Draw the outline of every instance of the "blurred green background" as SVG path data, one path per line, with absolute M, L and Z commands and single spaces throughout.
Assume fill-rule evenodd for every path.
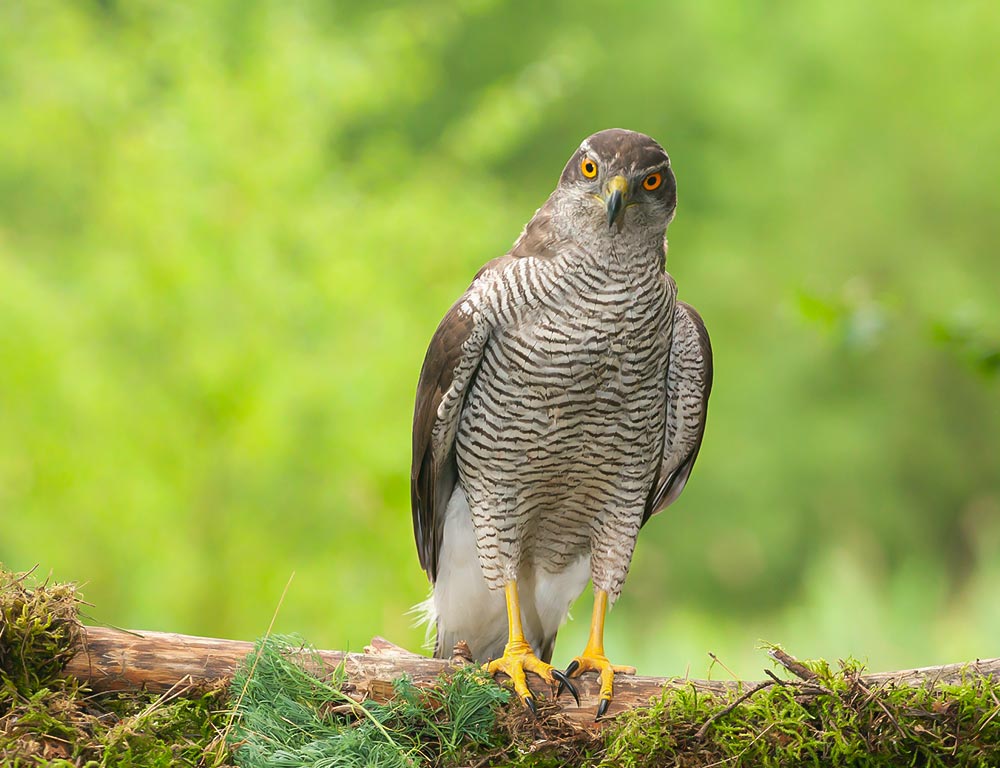
M 296 573 L 275 625 L 323 647 L 359 649 L 376 632 L 414 648 L 424 639 L 405 612 L 427 593 L 412 541 L 408 492 L 409 432 L 417 371 L 436 323 L 482 263 L 504 252 L 549 192 L 577 142 L 595 130 L 620 125 L 659 138 L 672 157 L 681 197 L 668 262 L 684 298 L 702 310 L 716 346 L 716 381 L 705 446 L 681 501 L 644 529 L 624 594 L 609 621 L 608 655 L 648 673 L 704 675 L 713 651 L 740 675 L 757 676 L 765 661 L 757 640 L 779 641 L 799 656 L 859 657 L 882 669 L 1000 655 L 1000 192 L 1000 7 L 995 2 L 791 3 L 428 2 L 419 4 L 225 0 L 197 3 L 15 1 L 0 5 L 0 562 L 83 583 L 92 621 L 245 639 L 264 634 L 290 573 Z M 583 647 L 590 602 L 588 590 L 556 647 L 565 662 Z

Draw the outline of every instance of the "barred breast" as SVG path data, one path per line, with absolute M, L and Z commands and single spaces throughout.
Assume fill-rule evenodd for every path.
M 589 555 L 594 585 L 617 597 L 628 570 L 645 503 L 657 475 L 663 448 L 666 383 L 674 300 L 672 285 L 664 277 L 659 257 L 620 264 L 606 258 L 565 263 L 523 261 L 499 282 L 500 292 L 519 293 L 517 301 L 493 298 L 498 313 L 518 306 L 517 315 L 505 317 L 485 347 L 479 370 L 469 390 L 458 426 L 456 453 L 461 482 L 472 515 L 483 576 L 496 589 L 528 565 L 554 574 Z

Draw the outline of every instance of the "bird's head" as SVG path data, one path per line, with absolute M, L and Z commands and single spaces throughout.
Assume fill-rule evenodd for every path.
M 620 129 L 610 129 L 596 133 L 584 140 L 565 166 L 555 193 L 561 203 L 571 209 L 575 220 L 585 222 L 596 230 L 613 237 L 617 234 L 652 232 L 661 237 L 672 218 L 676 207 L 676 183 L 667 154 L 655 140 L 641 133 Z

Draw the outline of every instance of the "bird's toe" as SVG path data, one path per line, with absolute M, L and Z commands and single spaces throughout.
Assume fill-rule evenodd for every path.
M 527 683 L 526 672 L 533 672 L 551 685 L 559 684 L 561 692 L 564 685 L 568 688 L 579 705 L 578 694 L 575 687 L 563 673 L 537 658 L 530 646 L 526 643 L 514 642 L 507 645 L 502 656 L 484 665 L 484 669 L 493 676 L 504 672 L 510 679 L 515 691 L 532 714 L 537 714 L 537 706 L 534 696 Z
M 556 697 L 558 699 L 565 690 L 569 690 L 579 708 L 580 702 L 579 694 L 575 686 L 566 674 L 558 670 L 552 669 L 552 676 L 559 681 Z
M 571 661 L 567 667 L 564 674 L 569 677 L 575 678 L 589 671 L 597 672 L 600 686 L 595 720 L 600 720 L 607 712 L 613 697 L 613 683 L 615 674 L 625 674 L 634 675 L 636 671 L 635 667 L 624 665 L 613 665 L 604 655 L 591 652 L 585 652 Z

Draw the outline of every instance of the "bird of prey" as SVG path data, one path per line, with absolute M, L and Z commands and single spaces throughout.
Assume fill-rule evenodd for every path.
M 491 674 L 505 672 L 528 708 L 536 710 L 525 671 L 577 694 L 570 679 L 590 670 L 600 674 L 599 719 L 611 702 L 614 673 L 635 673 L 635 668 L 611 664 L 604 652 L 603 634 L 606 609 L 620 596 L 640 529 L 652 515 L 676 500 L 687 482 L 702 441 L 712 377 L 712 352 L 703 320 L 692 307 L 676 299 L 676 283 L 666 271 L 666 230 L 676 208 L 676 184 L 667 153 L 652 138 L 637 132 L 611 128 L 586 138 L 565 165 L 557 187 L 525 227 L 509 253 L 486 264 L 442 320 L 430 343 L 419 378 L 414 415 L 411 490 L 414 531 L 420 561 L 434 587 L 428 608 L 437 629 L 435 656 L 446 657 L 461 639 Z M 595 594 L 589 641 L 563 673 L 550 664 L 557 631 L 590 578 Z

